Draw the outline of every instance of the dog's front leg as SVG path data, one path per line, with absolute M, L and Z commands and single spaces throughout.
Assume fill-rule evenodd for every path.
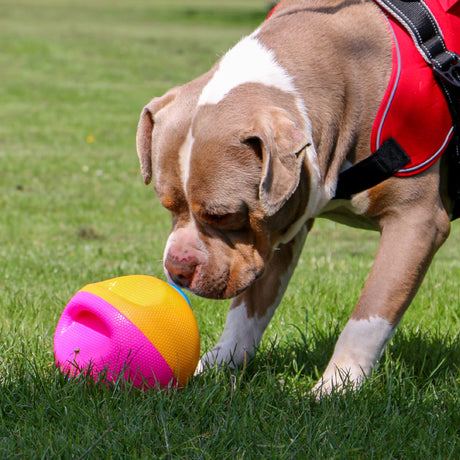
M 223 333 L 217 345 L 202 357 L 197 369 L 197 373 L 216 364 L 227 363 L 232 367 L 239 366 L 253 356 L 265 330 L 282 298 L 297 263 L 308 232 L 306 225 L 289 243 L 283 244 L 277 248 L 262 277 L 255 282 L 241 294 L 233 299 L 226 321 Z
M 396 327 L 416 293 L 435 253 L 449 235 L 450 225 L 446 212 L 440 203 L 433 203 L 432 209 L 420 206 L 414 206 L 392 211 L 390 215 L 380 221 L 381 239 L 377 255 L 368 279 L 355 309 L 339 338 L 332 357 L 322 377 L 313 390 L 318 396 L 329 393 L 334 390 L 341 390 L 348 385 L 352 387 L 358 386 L 374 367 L 386 343 L 391 337 Z

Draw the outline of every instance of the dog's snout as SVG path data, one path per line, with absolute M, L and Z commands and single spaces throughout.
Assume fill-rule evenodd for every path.
M 193 226 L 188 226 L 174 231 L 170 235 L 164 257 L 164 267 L 167 275 L 171 281 L 180 287 L 190 288 L 198 267 L 206 263 L 207 259 L 206 253 L 200 247 L 201 243 L 198 237 L 196 230 Z
M 165 268 L 170 278 L 173 283 L 180 287 L 188 288 L 191 284 L 195 273 L 196 264 L 183 262 L 168 258 L 165 263 Z

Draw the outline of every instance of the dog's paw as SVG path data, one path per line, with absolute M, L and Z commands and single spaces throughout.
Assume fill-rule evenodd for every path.
M 209 369 L 222 366 L 226 366 L 232 369 L 245 365 L 249 357 L 248 351 L 245 349 L 238 350 L 238 348 L 226 349 L 220 346 L 216 346 L 202 357 L 199 362 L 195 371 L 195 376 Z
M 203 361 L 201 359 L 198 363 L 194 373 L 195 376 L 202 374 L 205 371 L 206 367 L 205 363 L 201 362 Z
M 318 398 L 333 392 L 344 392 L 350 389 L 357 389 L 367 377 L 371 374 L 386 343 L 392 336 L 394 328 L 387 320 L 377 317 L 372 317 L 367 320 L 349 320 L 338 340 L 332 357 L 321 378 L 312 390 Z
M 227 354 L 222 352 L 221 347 L 216 347 L 210 351 L 203 356 L 200 360 L 195 371 L 195 375 L 201 374 L 205 371 L 215 367 L 226 365 L 231 365 L 232 359 L 231 361 L 231 356 L 227 356 Z
M 335 365 L 330 364 L 325 371 L 321 379 L 316 384 L 311 391 L 316 396 L 317 400 L 334 392 L 343 393 L 349 390 L 355 390 L 361 386 L 366 377 L 366 373 L 358 366 L 343 367 L 339 368 Z

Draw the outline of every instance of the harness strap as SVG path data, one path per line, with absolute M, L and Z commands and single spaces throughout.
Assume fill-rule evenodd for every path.
M 422 0 L 374 0 L 380 7 L 398 19 L 411 36 L 417 48 L 428 65 L 433 69 L 434 73 L 447 83 L 456 87 L 460 87 L 460 57 L 454 52 L 448 50 L 445 44 L 442 33 L 436 21 L 431 12 Z
M 428 65 L 432 68 L 445 95 L 456 131 L 450 150 L 449 161 L 452 169 L 460 173 L 460 56 L 448 50 L 436 20 L 424 2 L 420 0 L 374 0 L 380 7 L 398 20 L 410 34 L 417 48 Z M 349 198 L 353 195 L 374 186 L 390 177 L 398 170 L 409 162 L 409 157 L 393 139 L 388 139 L 374 154 L 339 174 L 335 198 Z M 460 216 L 460 181 L 458 176 L 451 180 L 449 193 L 454 203 L 454 210 L 452 214 L 452 220 Z M 389 154 L 392 158 L 387 161 L 383 158 Z
M 340 173 L 334 199 L 350 199 L 353 195 L 368 189 L 380 183 L 394 175 L 394 173 L 403 167 L 410 161 L 409 157 L 394 139 L 390 138 L 382 144 L 380 148 L 373 154 Z

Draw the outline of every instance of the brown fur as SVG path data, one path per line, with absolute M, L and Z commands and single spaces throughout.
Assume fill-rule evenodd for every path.
M 305 152 L 313 145 L 318 155 L 321 184 L 326 189 L 335 187 L 339 171 L 345 160 L 354 163 L 368 156 L 372 126 L 391 73 L 391 41 L 381 12 L 371 0 L 295 0 L 283 2 L 261 28 L 257 39 L 275 54 L 278 63 L 293 77 L 312 124 L 312 138 L 306 136 L 304 122 L 292 95 L 270 86 L 248 83 L 235 88 L 217 105 L 196 106 L 201 93 L 220 63 L 207 74 L 150 102 L 142 112 L 137 135 L 138 151 L 145 183 L 149 183 L 153 175 L 155 189 L 160 200 L 173 215 L 173 232 L 164 265 L 172 278 L 201 296 L 219 298 L 235 297 L 231 309 L 246 308 L 248 318 L 270 318 L 280 300 L 296 262 L 304 236 L 298 235 L 288 242 L 278 244 L 307 210 L 314 171 Z M 395 328 L 414 296 L 436 251 L 449 235 L 450 224 L 445 207 L 450 205 L 440 197 L 440 168 L 438 163 L 422 174 L 409 178 L 392 178 L 346 202 L 333 202 L 322 209 L 324 216 L 359 227 L 378 229 L 381 233 L 381 244 L 368 280 L 352 316 L 356 320 L 365 320 L 378 316 Z M 193 138 L 186 188 L 180 154 L 190 132 Z

